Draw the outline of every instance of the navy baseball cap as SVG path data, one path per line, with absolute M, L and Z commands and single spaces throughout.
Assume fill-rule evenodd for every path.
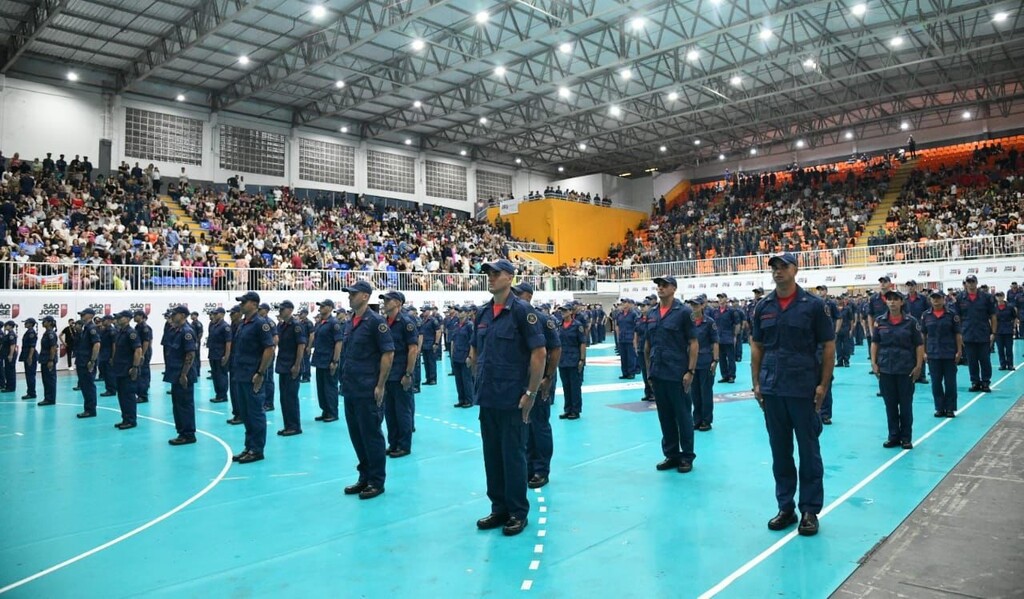
M 879 283 L 880 282 L 891 282 L 890 276 L 884 275 L 878 278 Z
M 171 310 L 171 314 L 178 314 L 189 315 L 190 311 L 186 306 L 180 305 L 175 307 Z
M 752 290 L 753 293 L 760 294 L 764 294 L 764 289 L 761 287 L 757 287 Z
M 774 254 L 769 258 L 768 263 L 769 267 L 773 266 L 773 264 L 780 261 L 786 264 L 797 265 L 798 261 L 796 255 L 790 252 L 783 252 L 781 253 Z
M 51 315 L 47 315 L 42 318 L 42 323 L 51 322 L 56 323 L 56 319 Z
M 226 310 L 222 307 L 219 306 L 210 311 L 210 314 L 224 314 Z
M 13 327 L 16 326 L 16 322 L 13 320 L 9 320 L 4 323 L 6 325 L 4 326 L 9 326 Z
M 258 309 L 263 310 L 270 310 L 270 305 L 267 303 L 260 303 L 258 307 Z
M 944 298 L 945 296 L 941 290 L 939 289 L 934 289 L 929 291 L 929 297 L 935 297 Z
M 653 279 L 653 282 L 658 285 L 670 285 L 676 287 L 678 286 L 675 277 L 669 276 L 659 277 Z
M 107 321 L 112 320 L 115 318 L 111 315 L 104 315 L 102 318 L 103 321 Z M 9 322 L 13 324 L 13 321 L 11 321 Z
M 229 309 L 229 313 L 238 313 L 242 310 L 241 309 L 239 305 L 234 305 Z
M 126 318 L 130 319 L 134 316 L 131 310 L 122 310 L 116 314 L 116 318 Z
M 29 318 L 24 321 L 25 326 L 26 325 L 33 325 L 37 324 L 37 321 L 33 318 Z
M 284 309 L 289 308 L 294 309 L 294 305 L 292 301 L 288 300 L 284 300 L 278 304 L 278 309 Z
M 335 308 L 335 302 L 330 299 L 326 299 L 321 302 L 317 302 L 318 307 L 319 306 L 327 306 L 331 308 Z
M 978 280 L 976 276 L 972 274 L 967 276 L 964 281 L 967 282 L 975 282 L 975 284 Z
M 515 286 L 512 287 L 512 291 L 518 295 L 525 293 L 533 294 L 535 292 L 534 288 L 531 283 L 524 281 Z
M 308 314 L 309 311 L 307 307 L 303 306 L 304 307 L 299 308 L 298 313 L 301 314 Z
M 396 290 L 390 290 L 385 293 L 380 295 L 380 299 L 387 300 L 397 300 L 404 304 L 406 300 L 404 294 Z
M 909 280 L 905 282 L 906 287 L 907 286 L 916 286 L 917 284 L 915 280 Z
M 896 297 L 901 300 L 905 300 L 905 296 L 899 291 L 894 289 L 891 289 L 885 293 L 885 299 L 889 299 L 892 297 Z
M 147 317 L 147 315 L 145 311 L 141 309 L 138 309 L 134 311 L 133 316 L 140 316 Z
M 367 281 L 363 280 L 360 280 L 350 286 L 343 288 L 342 291 L 348 293 L 363 293 L 372 294 L 374 289 L 372 285 Z
M 726 293 L 722 292 L 719 292 L 716 297 L 721 298 L 728 298 L 728 296 Z M 820 289 L 824 286 L 820 286 L 818 288 Z
M 253 291 L 249 291 L 244 294 L 235 298 L 235 300 L 243 303 L 251 301 L 259 303 L 260 302 L 260 298 L 259 294 Z
M 481 268 L 482 272 L 486 274 L 492 271 L 503 271 L 513 275 L 515 274 L 515 267 L 508 259 L 498 259 L 491 262 L 484 263 Z
M 95 311 L 91 306 L 79 311 L 79 315 L 95 315 Z
M 707 300 L 707 296 L 705 294 L 701 294 L 687 300 L 685 302 L 696 305 L 702 305 L 706 304 Z

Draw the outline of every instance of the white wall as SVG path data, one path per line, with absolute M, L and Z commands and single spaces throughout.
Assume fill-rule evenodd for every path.
M 103 96 L 70 83 L 66 86 L 56 86 L 0 76 L 0 147 L 7 157 L 18 151 L 24 159 L 44 158 L 47 151 L 52 152 L 55 160 L 63 152 L 69 161 L 76 154 L 88 155 L 94 165 L 98 165 L 99 139 L 108 138 L 112 140 L 111 163 L 114 168 L 123 160 L 131 164 L 138 162 L 144 167 L 151 162 L 159 167 L 164 183 L 177 178 L 183 165 L 190 179 L 223 183 L 236 172 L 244 177 L 247 185 L 289 186 L 370 194 L 435 205 L 463 211 L 472 211 L 476 198 L 476 168 L 512 176 L 512 191 L 517 197 L 525 195 L 531 190 L 542 190 L 552 181 L 549 176 L 523 169 L 513 169 L 383 144 L 367 144 L 350 135 L 332 135 L 321 130 L 288 127 L 278 123 L 227 113 L 216 113 L 199 106 L 125 96 Z M 140 159 L 124 155 L 125 114 L 128 107 L 197 119 L 203 122 L 203 146 L 205 150 L 202 165 L 188 165 Z M 277 177 L 220 169 L 219 128 L 223 124 L 252 128 L 286 135 L 285 177 Z M 355 186 L 342 186 L 299 179 L 299 137 L 356 147 Z M 413 157 L 416 161 L 415 194 L 405 194 L 372 189 L 367 186 L 366 167 L 366 150 L 372 149 Z M 425 164 L 427 159 L 467 167 L 467 197 L 461 200 L 428 197 L 426 193 Z
M 614 206 L 648 212 L 650 211 L 653 189 L 651 177 L 642 177 L 634 179 L 620 177 L 607 174 L 594 174 L 579 177 L 557 180 L 550 183 L 551 187 L 559 186 L 564 190 L 574 190 L 580 193 L 599 194 L 601 198 L 608 198 L 612 200 Z M 542 187 L 536 191 L 543 191 Z

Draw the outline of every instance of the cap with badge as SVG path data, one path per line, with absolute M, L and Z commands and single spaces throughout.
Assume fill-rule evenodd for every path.
M 241 309 L 239 305 L 235 305 L 230 308 L 228 312 L 232 314 L 241 312 Z
M 686 299 L 686 303 L 697 305 L 702 305 L 706 304 L 707 300 L 707 296 L 704 294 L 700 294 L 696 296 L 687 300 Z
M 243 303 L 252 301 L 253 302 L 260 303 L 260 298 L 259 294 L 253 291 L 249 291 L 244 294 L 235 298 L 235 300 Z
M 141 309 L 137 309 L 133 312 L 133 316 L 139 316 L 146 317 L 147 315 L 145 311 Z
M 360 280 L 355 283 L 342 289 L 343 292 L 348 293 L 363 293 L 372 294 L 374 289 L 372 285 L 367 280 Z
M 130 310 L 123 310 L 119 312 L 118 312 L 116 316 L 118 318 L 124 318 L 131 319 L 133 316 L 133 312 Z
M 678 287 L 676 278 L 672 276 L 666 276 L 662 277 L 653 278 L 653 282 L 657 285 L 670 285 L 674 287 Z
M 95 311 L 91 306 L 79 311 L 79 315 L 95 315 Z
M 782 263 L 782 264 L 797 265 L 798 261 L 796 255 L 790 252 L 782 252 L 771 255 L 768 261 L 769 267 Z
M 326 299 L 320 302 L 317 302 L 317 306 L 326 306 L 331 308 L 335 308 L 335 302 L 330 299 Z
M 536 291 L 535 290 L 532 284 L 524 281 L 512 287 L 512 292 L 518 295 L 525 293 L 532 294 Z
M 225 309 L 223 307 L 219 306 L 210 311 L 210 314 L 223 314 L 225 313 Z
M 896 298 L 901 300 L 905 300 L 905 296 L 899 291 L 895 289 L 889 289 L 885 294 L 885 299 L 891 299 Z
M 508 273 L 514 275 L 516 270 L 514 265 L 508 259 L 498 259 L 493 261 L 484 263 L 481 268 L 481 271 L 485 274 L 492 272 L 499 272 L 503 271 Z
M 264 302 L 265 303 L 260 303 L 258 307 L 259 310 L 265 310 L 269 311 L 271 308 L 269 304 Z
M 757 287 L 752 290 L 753 293 L 758 294 L 764 294 L 764 289 L 761 287 Z
M 190 312 L 187 307 L 182 305 L 178 305 L 171 309 L 171 313 L 175 315 L 180 314 L 188 316 Z
M 944 298 L 944 295 L 940 289 L 933 289 L 928 292 L 929 297 L 933 298 L 937 297 L 940 298 Z
M 406 299 L 403 293 L 399 291 L 395 290 L 390 290 L 378 296 L 383 300 L 396 300 L 404 304 Z
M 978 279 L 975 275 L 971 274 L 966 277 L 964 281 L 965 283 L 969 282 L 973 283 L 977 283 Z
M 891 278 L 886 275 L 884 275 L 878 278 L 878 282 L 882 282 L 889 283 L 891 282 Z
M 56 320 L 54 316 L 50 315 L 46 315 L 41 319 L 44 324 L 48 322 L 55 323 L 56 323 Z
M 292 301 L 288 300 L 284 300 L 278 304 L 278 308 L 279 310 L 286 309 L 294 309 L 294 305 Z
M 33 325 L 37 324 L 37 321 L 33 318 L 29 317 L 31 318 L 27 318 L 24 322 L 25 325 Z

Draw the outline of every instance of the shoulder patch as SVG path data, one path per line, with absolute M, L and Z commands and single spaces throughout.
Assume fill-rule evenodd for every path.
M 406 324 L 406 330 L 411 332 L 415 330 L 415 327 L 411 322 Z
M 527 316 L 526 321 L 527 319 L 528 324 L 533 325 L 537 323 L 538 322 L 538 318 L 536 314 L 534 313 L 529 313 Z
M 711 328 L 713 331 L 717 331 L 717 326 L 715 322 L 716 321 L 710 320 Z
M 384 333 L 390 332 L 389 331 L 389 329 L 386 323 L 382 322 L 378 327 L 379 332 Z
M 547 328 L 553 330 L 556 328 L 554 321 L 549 319 L 546 324 Z
M 134 340 L 137 338 L 137 334 L 133 332 L 129 334 L 129 338 L 132 340 Z
M 187 333 L 184 335 L 184 339 L 187 340 L 192 340 L 193 336 L 191 333 Z
M 271 327 L 269 323 L 266 323 L 262 325 L 262 330 L 266 332 L 269 332 L 271 329 Z
M 581 333 L 585 332 L 584 331 L 584 327 L 582 326 L 578 326 L 578 331 Z
M 335 331 L 340 330 L 341 327 L 339 323 L 335 323 L 333 326 L 333 328 Z
M 697 319 L 695 313 L 691 312 L 690 314 L 690 318 L 692 322 L 696 322 Z

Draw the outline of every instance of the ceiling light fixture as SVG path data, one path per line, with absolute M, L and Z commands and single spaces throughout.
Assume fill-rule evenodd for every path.
M 412 139 L 408 138 L 406 138 L 404 142 L 406 146 L 411 145 L 412 145 Z
M 243 55 L 239 56 L 238 61 L 241 65 L 248 65 L 250 61 L 248 56 L 246 55 Z
M 414 51 L 421 51 L 425 48 L 426 44 L 424 40 L 417 38 L 412 41 L 411 46 Z
M 720 162 L 721 161 L 724 161 L 726 157 L 725 156 L 724 154 L 719 154 L 718 158 Z
M 559 51 L 564 54 L 568 54 L 572 52 L 574 46 L 569 42 L 563 42 L 558 47 Z
M 349 129 L 347 126 L 343 126 L 338 130 L 342 133 L 348 133 Z
M 691 63 L 699 59 L 700 55 L 699 50 L 693 49 L 687 53 L 686 57 Z
M 494 73 L 496 76 L 501 77 L 505 76 L 507 71 L 505 67 L 499 65 L 494 69 Z
M 522 163 L 522 159 L 517 157 L 515 160 L 516 165 L 517 164 L 521 164 Z
M 183 94 L 179 93 L 176 97 L 176 101 L 180 102 L 184 102 L 186 98 L 187 97 Z
M 735 75 L 730 79 L 730 83 L 734 86 L 739 87 L 742 83 L 742 79 L 739 75 Z
M 336 88 L 340 89 L 345 87 L 345 83 L 344 81 L 340 79 L 336 81 L 335 86 Z
M 558 90 L 558 95 L 562 98 L 569 98 L 570 96 L 570 92 L 569 88 L 565 87 L 560 87 Z
M 851 131 L 847 131 L 844 135 L 845 139 L 850 140 L 852 140 L 854 136 L 853 132 Z
M 900 130 L 905 131 L 909 130 L 910 126 L 908 122 L 905 121 L 900 123 Z
M 415 100 L 413 103 L 413 107 L 419 109 L 417 108 L 421 108 L 422 104 L 422 102 L 418 100 Z
M 461 156 L 465 156 L 467 155 L 467 151 L 464 149 L 459 151 Z
M 962 114 L 963 119 L 966 120 L 970 119 L 972 117 L 972 113 L 969 111 L 964 111 Z
M 327 10 L 323 5 L 316 5 L 312 7 L 311 12 L 312 17 L 316 19 L 320 19 L 326 16 Z
M 673 102 L 677 100 L 678 100 L 679 96 L 678 92 L 673 91 L 668 94 L 668 100 Z
M 893 37 L 890 41 L 890 46 L 894 48 L 898 47 L 902 45 L 904 41 L 901 36 L 898 35 Z
M 814 69 L 818 66 L 817 65 L 816 61 L 812 58 L 808 58 L 803 62 L 803 66 L 808 69 Z
M 694 145 L 697 146 L 701 145 L 701 140 L 699 139 L 695 139 L 693 142 Z
M 486 23 L 489 19 L 489 15 L 486 11 L 482 11 L 475 14 L 475 19 L 478 24 L 482 24 Z
M 632 77 L 632 71 L 627 67 L 620 70 L 619 73 L 620 77 L 624 80 L 630 80 Z
M 488 121 L 487 117 L 483 116 L 482 115 L 479 119 L 479 124 L 484 125 L 485 125 L 489 122 Z
M 993 21 L 999 23 L 1005 22 L 1009 16 L 1007 12 L 997 12 L 993 17 Z
M 558 168 L 558 172 L 564 172 L 564 167 L 560 166 Z
M 79 77 L 77 73 L 71 71 L 67 73 L 67 78 L 68 80 L 73 82 L 78 81 Z
M 659 151 L 664 153 L 665 152 L 667 151 L 667 147 L 663 145 L 659 147 Z
M 616 117 L 621 116 L 621 112 L 622 112 L 620 107 L 616 105 L 612 105 L 609 109 L 609 113 L 613 116 Z
M 752 156 L 757 154 L 757 149 L 755 148 L 751 148 L 750 151 L 750 155 L 752 155 Z
M 638 17 L 630 20 L 630 28 L 635 32 L 641 31 L 645 27 L 646 23 L 646 19 L 642 17 Z
M 802 140 L 797 140 L 796 143 L 796 147 L 798 148 L 802 148 L 805 146 L 805 142 Z
M 767 28 L 761 30 L 759 34 L 759 38 L 763 41 L 768 41 L 773 37 L 773 33 L 771 29 Z
M 853 6 L 852 6 L 850 10 L 853 15 L 857 17 L 861 17 L 865 15 L 867 10 L 867 5 L 864 3 L 859 3 Z
M 578 144 L 578 149 L 582 151 L 585 151 L 587 148 L 587 144 L 582 142 Z

